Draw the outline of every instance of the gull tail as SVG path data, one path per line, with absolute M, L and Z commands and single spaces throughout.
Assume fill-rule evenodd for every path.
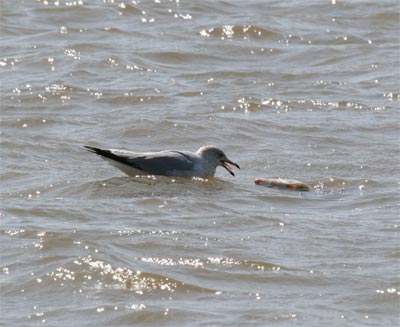
M 133 164 L 129 162 L 128 158 L 126 157 L 115 154 L 110 150 L 106 150 L 94 147 L 88 146 L 84 146 L 88 151 L 96 154 L 100 156 L 104 159 L 111 159 L 111 161 L 115 161 L 123 164 L 132 166 Z M 134 168 L 138 168 L 139 170 L 139 166 Z
M 131 160 L 126 156 L 121 156 L 114 153 L 110 150 L 106 150 L 94 147 L 88 146 L 84 146 L 88 151 L 96 154 L 100 156 L 107 161 L 112 165 L 121 170 L 125 173 L 131 176 L 134 176 L 143 172 L 142 168 Z
M 121 161 L 121 158 L 118 156 L 114 154 L 109 150 L 104 150 L 99 148 L 88 146 L 84 146 L 88 151 L 104 157 L 118 161 Z

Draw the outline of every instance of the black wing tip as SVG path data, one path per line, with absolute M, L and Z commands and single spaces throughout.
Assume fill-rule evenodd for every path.
M 96 147 L 88 146 L 83 146 L 85 149 L 92 153 L 94 153 L 101 156 L 112 157 L 114 160 L 114 157 L 117 157 L 109 150 L 104 150 Z
M 110 150 L 106 150 L 95 147 L 89 146 L 82 146 L 89 151 L 89 152 L 94 153 L 104 158 L 112 159 L 113 160 L 140 170 L 143 170 L 140 166 L 129 160 L 129 157 L 125 156 L 122 156 L 115 154 Z
M 101 151 L 105 151 L 103 150 L 102 149 L 90 146 L 88 146 L 84 145 L 83 147 L 90 152 L 94 153 L 98 153 L 97 154 Z
M 97 150 L 97 148 L 89 146 L 84 145 L 83 147 L 89 151 L 94 151 L 96 148 Z

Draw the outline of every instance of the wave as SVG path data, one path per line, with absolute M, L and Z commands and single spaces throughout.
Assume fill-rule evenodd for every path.
M 280 33 L 272 30 L 253 25 L 223 25 L 225 26 L 214 27 L 207 29 L 202 30 L 200 33 L 201 36 L 206 37 L 218 38 L 227 39 L 245 39 L 249 38 L 256 39 L 262 39 L 262 40 L 281 37 Z

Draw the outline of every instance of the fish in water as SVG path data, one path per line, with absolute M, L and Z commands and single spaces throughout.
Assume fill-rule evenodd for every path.
M 311 187 L 308 185 L 300 181 L 292 179 L 274 178 L 258 178 L 256 179 L 255 180 L 255 184 L 265 186 L 271 188 L 287 189 L 293 191 L 310 191 Z

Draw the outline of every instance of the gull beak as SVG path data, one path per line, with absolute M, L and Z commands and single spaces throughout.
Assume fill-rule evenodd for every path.
M 229 164 L 230 164 L 238 168 L 239 169 L 240 169 L 239 165 L 229 160 L 230 159 L 226 159 L 224 160 L 220 160 L 221 166 L 223 166 L 232 176 L 236 176 L 235 175 L 232 168 Z

